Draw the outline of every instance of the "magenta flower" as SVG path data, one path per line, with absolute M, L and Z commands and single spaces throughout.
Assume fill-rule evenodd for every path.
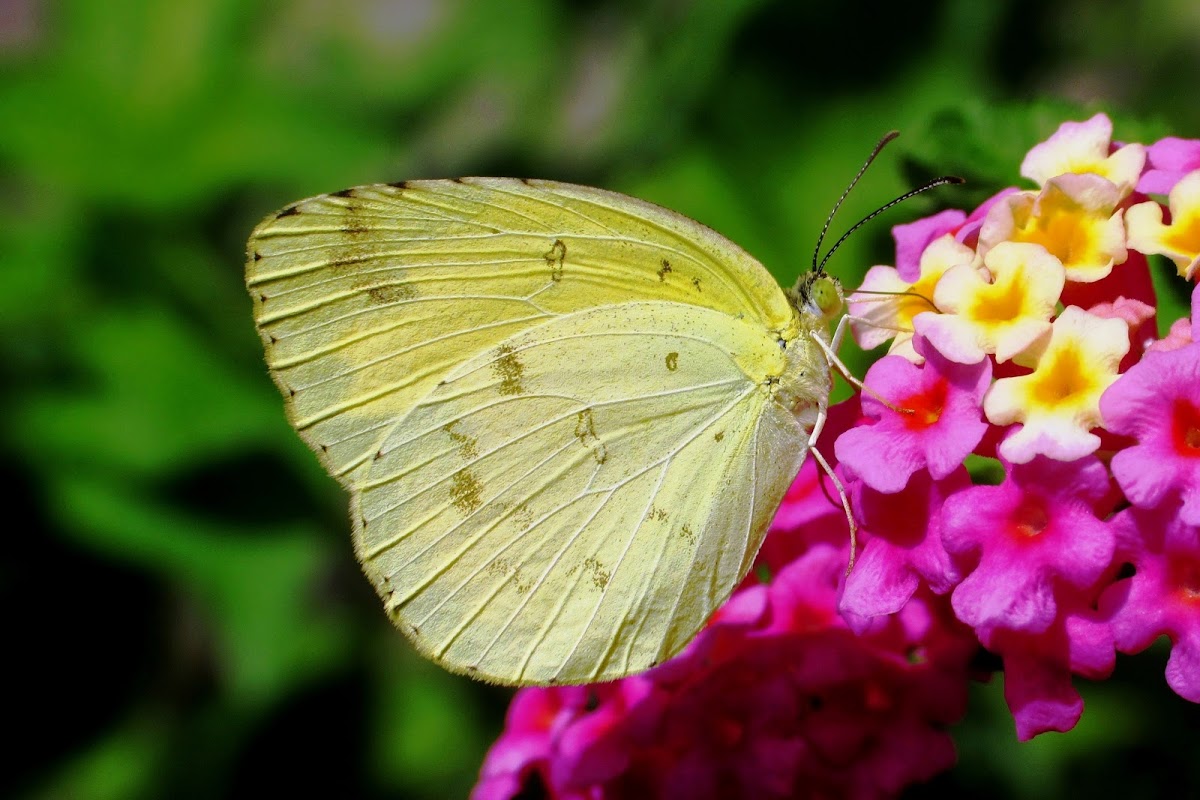
M 788 798 L 801 795 L 887 797 L 952 766 L 955 756 L 946 728 L 965 712 L 968 662 L 978 645 L 952 618 L 943 598 L 917 597 L 899 614 L 883 619 L 862 637 L 850 632 L 835 610 L 837 587 L 846 563 L 842 549 L 819 543 L 782 570 L 770 584 L 740 590 L 726 607 L 681 656 L 642 676 L 596 686 L 521 690 L 514 701 L 505 731 L 490 752 L 474 797 L 490 799 L 537 793 L 556 798 Z
M 504 731 L 489 751 L 481 769 L 480 779 L 472 793 L 472 800 L 503 800 L 539 790 L 545 795 L 550 786 L 549 765 L 557 750 L 557 736 L 586 710 L 588 702 L 587 687 L 567 687 L 530 687 L 517 692 L 508 709 Z M 570 797 L 560 792 L 554 792 L 555 797 Z
M 956 209 L 949 209 L 911 223 L 893 226 L 892 232 L 896 247 L 896 269 L 901 279 L 911 284 L 920 278 L 920 264 L 921 256 L 930 243 L 948 233 L 955 233 L 967 219 L 967 214 Z
M 903 491 L 895 494 L 880 493 L 857 481 L 853 490 L 855 513 L 861 524 L 865 544 L 853 570 L 846 578 L 839 609 L 855 631 L 861 632 L 866 622 L 877 616 L 895 613 L 905 606 L 923 583 L 937 594 L 945 594 L 958 582 L 959 576 L 943 546 L 940 533 L 941 512 L 947 498 L 971 485 L 966 469 L 960 467 L 942 480 L 934 482 L 925 471 L 918 472 Z
M 1015 721 L 1018 738 L 1023 742 L 1045 731 L 1069 731 L 1078 722 L 1083 710 L 1083 702 L 1072 683 L 1072 674 L 1078 674 L 1093 680 L 1107 677 L 1114 667 L 1115 653 L 1111 628 L 1077 594 L 1067 593 L 1060 604 L 1073 609 L 1065 612 L 1046 630 L 1036 634 L 1000 629 L 980 630 L 982 643 L 1002 657 L 1004 668 L 1004 695 Z
M 1114 519 L 1121 548 L 1137 571 L 1133 576 L 1114 583 L 1102 594 L 1100 608 L 1109 614 L 1117 648 L 1126 653 L 1137 653 L 1146 648 L 1159 636 L 1169 636 L 1173 647 L 1166 668 L 1167 684 L 1184 699 L 1200 703 L 1200 529 L 1183 523 L 1172 508 L 1167 506 L 1152 510 L 1128 509 Z
M 976 486 L 948 497 L 942 519 L 942 542 L 965 577 L 952 593 L 952 605 L 959 620 L 978 629 L 1000 628 L 1035 634 L 1048 630 L 1057 618 L 1060 586 L 1083 588 L 1093 585 L 1113 561 L 1114 534 L 1103 519 L 1112 503 L 1107 471 L 1099 460 L 1091 456 L 1070 463 L 1038 457 L 1027 464 L 1009 465 L 1007 478 L 1000 486 Z
M 1154 507 L 1175 494 L 1182 499 L 1181 518 L 1187 525 L 1200 525 L 1200 343 L 1194 343 L 1169 351 L 1150 352 L 1106 390 L 1100 400 L 1101 413 L 1108 431 L 1137 439 L 1136 444 L 1120 451 L 1112 459 L 1113 474 L 1129 501 L 1140 509 Z
M 985 358 L 971 365 L 952 362 L 919 336 L 914 340 L 917 352 L 927 360 L 920 368 L 902 357 L 890 356 L 877 361 L 866 374 L 865 385 L 900 411 L 891 409 L 870 393 L 864 393 L 861 400 L 864 415 L 875 423 L 851 428 L 838 438 L 834 448 L 841 462 L 872 489 L 890 494 L 902 490 L 916 471 L 927 468 L 934 479 L 943 479 L 952 473 L 979 442 L 987 428 L 981 414 L 981 400 L 991 381 L 991 361 Z
M 1200 140 L 1187 140 L 1175 137 L 1167 137 L 1147 147 L 1147 167 L 1137 185 L 1137 191 L 1148 194 L 1168 194 L 1185 175 L 1200 168 Z

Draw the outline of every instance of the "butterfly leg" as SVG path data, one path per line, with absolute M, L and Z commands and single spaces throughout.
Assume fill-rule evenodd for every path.
M 912 414 L 911 410 L 899 408 L 868 387 L 861 381 L 853 375 L 849 368 L 840 358 L 837 353 L 843 340 L 849 319 L 849 315 L 843 315 L 835 329 L 831 343 L 826 343 L 822 337 L 814 331 L 811 335 L 813 339 L 823 351 L 830 363 L 848 383 L 860 391 L 869 395 L 891 410 L 903 414 Z
M 850 552 L 846 573 L 848 576 L 853 569 L 855 562 L 857 546 L 856 532 L 857 528 L 844 486 L 824 457 L 811 443 L 809 449 L 820 467 L 832 481 L 839 497 L 848 522 L 850 545 Z

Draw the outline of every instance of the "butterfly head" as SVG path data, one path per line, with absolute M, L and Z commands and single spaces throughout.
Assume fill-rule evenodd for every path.
M 844 306 L 844 296 L 840 281 L 824 272 L 810 271 L 799 278 L 796 284 L 787 294 L 793 306 L 804 317 L 826 323 L 833 321 L 842 313 Z

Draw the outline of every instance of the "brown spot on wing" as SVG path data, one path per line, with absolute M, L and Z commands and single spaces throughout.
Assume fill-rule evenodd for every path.
M 348 188 L 343 190 L 342 190 L 331 193 L 331 196 L 336 197 L 346 198 L 352 196 L 354 192 L 354 188 Z
M 416 295 L 415 290 L 408 283 L 390 283 L 367 287 L 367 293 L 369 301 L 372 305 L 381 305 L 399 302 L 410 299 Z
M 604 564 L 592 556 L 583 562 L 583 566 L 584 570 L 590 572 L 593 585 L 598 589 L 603 590 L 607 585 L 611 577 L 611 572 L 606 569 Z
M 292 205 L 280 211 L 276 216 L 277 219 L 299 214 L 298 206 Z
M 678 367 L 678 352 L 671 352 L 666 355 L 665 361 L 666 367 L 669 371 L 676 371 Z
M 454 474 L 451 482 L 450 493 L 451 502 L 461 513 L 468 514 L 478 509 L 482 504 L 482 486 L 469 470 L 464 469 Z
M 596 432 L 592 410 L 587 408 L 577 414 L 577 422 L 575 430 L 575 435 L 582 445 L 591 451 L 598 464 L 604 464 L 607 459 L 607 450 L 605 445 L 599 438 Z
M 666 259 L 662 259 L 661 263 L 661 267 L 657 272 L 660 282 L 665 282 L 666 278 L 666 275 L 672 272 L 672 268 L 669 261 Z
M 524 366 L 513 347 L 507 344 L 502 344 L 497 348 L 498 356 L 492 365 L 493 370 L 500 381 L 499 390 L 500 394 L 509 396 L 523 394 L 525 390 L 523 386 Z
M 720 442 L 724 437 L 724 431 L 719 431 L 714 436 L 714 441 Z
M 556 239 L 551 247 L 543 256 L 551 271 L 551 279 L 556 282 L 561 281 L 563 273 L 563 265 L 566 255 L 566 244 L 560 239 Z
M 661 521 L 665 522 L 670 516 L 666 510 L 654 506 L 653 505 L 647 515 L 647 519 L 654 521 Z
M 701 283 L 701 278 L 697 277 L 692 278 L 692 283 L 698 292 L 702 292 Z
M 474 437 L 455 430 L 455 427 L 460 424 L 460 420 L 454 420 L 443 426 L 442 430 L 446 432 L 450 438 L 458 447 L 460 456 L 465 459 L 471 461 L 478 457 L 477 439 Z

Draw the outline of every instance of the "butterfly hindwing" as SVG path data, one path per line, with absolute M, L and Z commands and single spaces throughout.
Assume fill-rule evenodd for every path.
M 750 326 L 707 309 L 658 302 L 620 305 L 565 316 L 507 340 L 455 371 L 390 431 L 355 494 L 356 544 L 367 574 L 380 590 L 393 617 L 427 655 L 454 669 L 505 683 L 602 681 L 647 668 L 679 651 L 742 578 L 803 452 L 803 434 L 794 418 L 771 403 L 766 378 L 784 364 L 778 345 Z

